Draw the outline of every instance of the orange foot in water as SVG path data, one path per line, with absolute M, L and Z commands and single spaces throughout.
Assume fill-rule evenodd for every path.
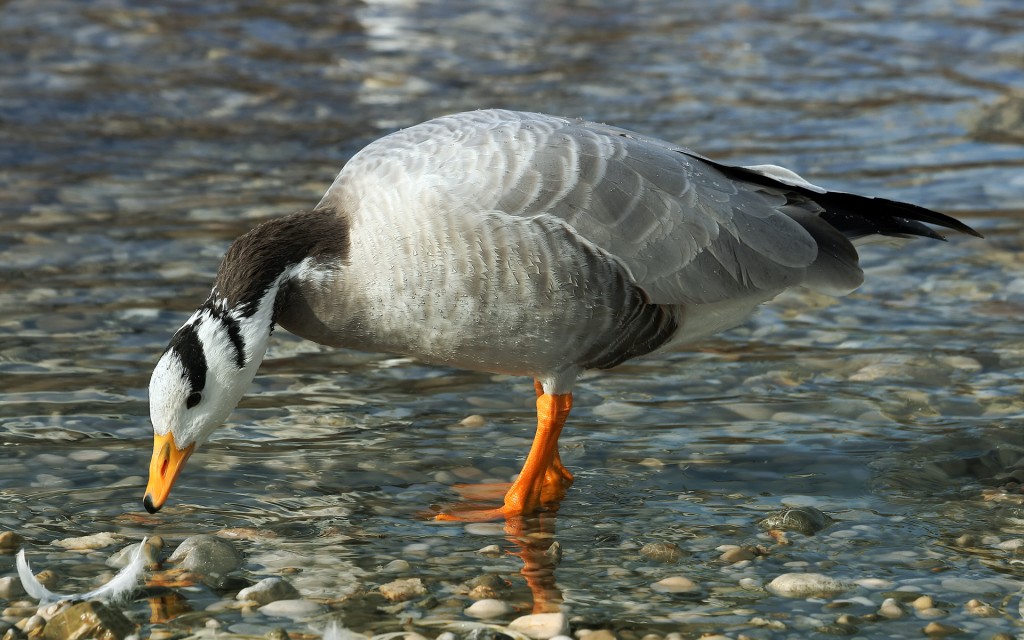
M 572 394 L 546 394 L 539 383 L 535 383 L 537 394 L 537 428 L 534 440 L 521 472 L 505 493 L 503 506 L 495 508 L 481 508 L 477 505 L 462 504 L 434 517 L 438 520 L 455 521 L 485 521 L 513 518 L 541 511 L 556 509 L 573 480 L 572 474 L 565 468 L 560 459 L 557 448 L 559 436 L 572 407 Z M 465 497 L 472 500 L 486 499 L 495 496 L 507 486 L 503 484 L 461 485 L 456 489 Z

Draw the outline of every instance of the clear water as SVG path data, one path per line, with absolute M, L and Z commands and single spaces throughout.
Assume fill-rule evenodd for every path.
M 843 3 L 569 2 L 412 1 L 323 3 L 12 1 L 0 10 L 0 529 L 17 531 L 64 574 L 66 591 L 90 584 L 106 552 L 85 556 L 48 546 L 61 538 L 112 530 L 132 540 L 158 532 L 173 544 L 189 534 L 235 531 L 250 580 L 302 567 L 291 579 L 306 597 L 328 602 L 393 579 L 378 568 L 404 557 L 442 603 L 432 611 L 411 610 L 425 636 L 470 603 L 448 587 L 488 572 L 511 581 L 514 601 L 528 612 L 537 594 L 519 573 L 528 551 L 499 528 L 434 524 L 422 513 L 454 499 L 452 482 L 510 478 L 532 438 L 532 382 L 436 368 L 383 355 L 325 350 L 279 334 L 251 392 L 216 439 L 193 457 L 164 511 L 148 516 L 140 506 L 151 445 L 145 389 L 151 368 L 172 333 L 204 298 L 224 248 L 257 221 L 312 205 L 353 152 L 391 130 L 449 112 L 495 106 L 579 116 L 651 133 L 731 162 L 784 164 L 822 185 L 912 201 L 964 217 L 988 236 L 865 250 L 866 286 L 839 302 L 801 292 L 783 296 L 744 326 L 687 352 L 638 361 L 582 380 L 563 444 L 564 459 L 578 478 L 556 517 L 526 524 L 554 534 L 564 551 L 561 565 L 546 567 L 541 591 L 586 625 L 620 630 L 811 635 L 799 620 L 822 614 L 822 602 L 784 599 L 736 587 L 743 576 L 762 582 L 790 570 L 820 571 L 848 579 L 872 577 L 931 594 L 950 611 L 947 621 L 981 632 L 1020 632 L 1016 583 L 1024 574 L 1011 542 L 1024 534 L 1020 494 L 1002 488 L 1024 452 L 1024 260 L 1024 14 L 1014 0 Z M 839 520 L 831 529 L 781 548 L 755 526 L 764 513 L 785 504 L 812 504 Z M 224 611 L 208 614 L 227 628 L 255 633 L 298 623 Z M 717 562 L 722 544 L 764 544 L 772 553 L 744 568 Z M 675 542 L 691 554 L 674 566 L 644 560 L 637 549 L 651 540 Z M 652 591 L 648 585 L 669 575 L 686 575 L 703 585 L 698 595 L 678 599 Z M 349 626 L 373 633 L 401 628 L 395 615 L 350 612 Z M 988 600 L 1001 615 L 978 622 L 960 611 L 971 596 Z M 864 633 L 918 634 L 923 622 L 910 616 Z M 203 626 L 203 616 L 170 614 L 146 628 Z M 788 631 L 752 628 L 750 617 L 786 615 Z M 185 609 L 201 610 L 224 594 L 185 592 Z M 949 579 L 995 580 L 992 592 L 974 593 Z M 490 543 L 514 553 L 495 558 L 473 553 Z M 470 413 L 487 419 L 481 428 L 457 424 Z M 0 554 L 0 576 L 13 572 L 13 556 Z M 969 532 L 978 544 L 954 542 Z

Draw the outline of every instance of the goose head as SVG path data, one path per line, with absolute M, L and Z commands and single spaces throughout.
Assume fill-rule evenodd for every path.
M 288 290 L 322 284 L 326 273 L 333 273 L 347 241 L 347 229 L 333 210 L 320 208 L 267 222 L 236 239 L 223 258 L 211 295 L 173 336 L 155 367 L 149 384 L 150 416 L 155 434 L 147 487 L 143 502 L 146 510 L 153 514 L 162 507 L 187 460 L 229 416 L 250 385 L 264 357 L 279 312 L 287 306 Z

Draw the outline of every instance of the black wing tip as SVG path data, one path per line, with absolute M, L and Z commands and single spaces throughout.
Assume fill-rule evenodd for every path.
M 902 217 L 907 220 L 930 224 L 939 227 L 949 229 L 978 238 L 984 238 L 983 234 L 960 220 L 951 216 L 914 204 L 879 197 L 875 197 L 870 199 L 889 207 L 900 210 L 906 213 Z M 945 241 L 947 237 L 929 229 L 928 237 Z

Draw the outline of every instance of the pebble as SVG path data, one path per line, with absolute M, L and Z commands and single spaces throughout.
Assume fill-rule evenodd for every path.
M 54 545 L 71 550 L 94 550 L 99 549 L 120 543 L 122 541 L 122 537 L 112 533 L 105 532 L 79 537 L 67 538 L 53 542 Z
M 10 599 L 24 595 L 25 591 L 21 584 L 20 580 L 14 576 L 5 576 L 0 578 L 0 598 L 6 599 L 10 600 Z
M 381 569 L 381 572 L 386 573 L 394 573 L 396 574 L 405 573 L 411 570 L 411 566 L 409 562 L 403 559 L 395 559 L 390 562 Z
M 800 506 L 772 512 L 758 522 L 759 527 L 768 530 L 791 531 L 810 536 L 824 529 L 834 522 L 832 518 L 814 507 L 808 506 Z
M 113 553 L 105 562 L 107 566 L 118 569 L 125 567 L 129 564 L 136 551 L 141 543 L 133 543 Z M 159 562 L 160 551 L 162 547 L 162 539 L 157 536 L 146 539 L 146 546 L 143 552 L 145 556 L 147 568 L 154 568 Z
M 933 636 L 943 636 L 961 633 L 961 629 L 955 626 L 933 621 L 927 624 L 923 629 L 923 631 L 926 635 Z
M 643 546 L 640 550 L 640 555 L 649 560 L 668 564 L 675 563 L 687 554 L 675 543 L 657 542 L 651 542 Z
M 758 555 L 755 549 L 751 547 L 740 547 L 736 546 L 725 550 L 719 558 L 722 561 L 729 564 L 733 564 L 739 562 L 752 560 Z
M 50 619 L 43 628 L 42 636 L 43 640 L 67 640 L 71 638 L 124 638 L 136 628 L 120 611 L 97 601 L 89 601 L 69 605 L 63 608 Z
M 461 426 L 473 428 L 477 428 L 485 426 L 487 423 L 486 419 L 482 415 L 476 414 L 472 414 L 462 419 L 459 423 Z
M 230 544 L 211 535 L 205 534 L 188 537 L 177 547 L 168 560 L 172 564 L 201 576 L 214 587 L 224 584 L 226 575 L 242 567 L 242 555 Z
M 569 630 L 569 624 L 567 616 L 559 611 L 554 613 L 542 613 L 525 615 L 515 619 L 507 626 L 511 630 L 537 640 L 549 640 L 555 636 L 566 635 Z
M 0 550 L 17 550 L 24 542 L 24 538 L 15 532 L 9 531 L 2 531 L 0 534 Z
M 595 630 L 579 630 L 576 635 L 579 640 L 617 640 L 617 636 L 611 631 L 607 629 L 599 629 Z
M 482 555 L 493 556 L 499 556 L 502 552 L 500 547 L 496 544 L 492 544 L 481 548 L 475 552 Z
M 912 605 L 916 610 L 921 611 L 933 608 L 934 604 L 933 599 L 927 595 L 923 595 L 913 600 Z
M 379 588 L 380 593 L 391 602 L 398 602 L 407 600 L 427 594 L 427 590 L 420 578 L 410 578 L 397 580 L 381 585 Z
M 660 593 L 690 593 L 699 591 L 700 587 L 697 583 L 690 579 L 682 576 L 670 576 L 652 584 L 651 589 Z
M 251 586 L 239 591 L 235 598 L 240 601 L 252 601 L 262 605 L 281 600 L 290 600 L 299 598 L 300 594 L 288 581 L 279 577 L 268 577 Z
M 490 598 L 476 601 L 464 610 L 465 614 L 474 618 L 485 619 L 495 618 L 507 615 L 514 610 L 511 605 L 501 600 Z
M 971 599 L 964 606 L 966 613 L 979 617 L 997 617 L 999 614 L 998 610 L 988 604 L 977 599 Z
M 318 603 L 307 600 L 299 599 L 285 599 L 274 601 L 260 607 L 258 610 L 263 615 L 274 617 L 285 617 L 295 619 L 305 619 L 326 611 L 326 607 Z
M 881 605 L 878 611 L 878 614 L 886 618 L 893 619 L 897 619 L 904 616 L 905 612 L 901 604 L 895 598 L 886 598 Z
M 824 597 L 838 594 L 847 590 L 849 585 L 826 575 L 814 573 L 789 573 L 777 576 L 766 586 L 767 590 L 775 595 L 786 597 L 803 598 L 818 596 Z

